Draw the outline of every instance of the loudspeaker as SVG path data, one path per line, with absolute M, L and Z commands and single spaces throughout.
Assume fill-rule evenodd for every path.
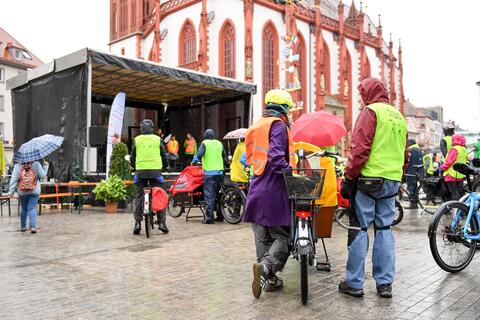
M 89 128 L 89 142 L 90 146 L 101 146 L 106 144 L 108 129 L 107 127 L 101 126 L 92 126 L 90 127 Z

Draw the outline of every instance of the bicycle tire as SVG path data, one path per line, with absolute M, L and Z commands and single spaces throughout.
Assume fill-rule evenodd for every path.
M 392 223 L 392 226 L 394 226 L 401 222 L 403 218 L 403 208 L 400 202 L 396 199 L 395 198 L 395 203 L 396 211 L 394 219 Z
M 300 268 L 301 296 L 301 300 L 303 305 L 306 305 L 308 302 L 308 267 L 307 269 L 308 263 L 308 259 L 307 255 L 300 255 Z
M 245 209 L 246 201 L 246 197 L 243 191 L 234 186 L 225 188 L 222 192 L 220 200 L 220 207 L 225 220 L 231 224 L 237 224 L 242 221 Z
M 472 260 L 475 254 L 477 240 L 466 240 L 463 236 L 463 229 L 464 221 L 468 213 L 468 206 L 458 201 L 450 201 L 441 206 L 430 223 L 428 232 L 430 248 L 433 257 L 438 266 L 444 270 L 451 273 L 456 273 L 461 271 L 467 267 Z M 448 262 L 438 247 L 437 241 L 440 237 L 441 242 L 438 244 L 444 243 L 449 246 L 447 247 L 455 250 L 456 256 L 458 257 L 461 248 L 467 248 L 463 259 L 457 263 Z M 448 221 L 447 215 L 455 216 L 461 213 L 465 218 L 460 219 L 453 233 L 450 229 L 451 221 Z M 471 219 L 470 224 L 470 232 L 473 234 L 478 234 L 478 225 L 476 219 Z M 447 222 L 440 226 L 442 218 L 446 217 Z
M 177 218 L 181 216 L 183 211 L 179 208 L 181 207 L 176 206 L 176 200 L 174 196 L 173 195 L 169 195 L 167 209 L 168 214 L 173 218 Z
M 148 214 L 144 216 L 145 226 L 146 237 L 149 238 L 150 238 L 151 228 L 151 224 L 150 220 L 151 214 Z

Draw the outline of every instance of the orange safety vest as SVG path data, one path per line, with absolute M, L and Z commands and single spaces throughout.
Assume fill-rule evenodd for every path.
M 195 153 L 195 146 L 196 142 L 195 139 L 187 139 L 186 141 L 185 139 L 186 146 L 185 150 L 185 154 L 190 155 L 196 154 Z
M 277 121 L 282 121 L 278 118 L 274 117 L 265 117 L 260 119 L 256 122 L 248 129 L 245 140 L 246 148 L 247 164 L 252 165 L 253 171 L 256 176 L 262 175 L 265 169 L 268 160 L 269 142 L 269 135 L 272 124 Z M 293 141 L 291 137 L 290 131 L 287 126 L 287 128 L 289 155 L 288 153 L 289 163 L 292 168 L 296 168 L 295 158 L 295 154 L 293 145 Z
M 168 153 L 174 154 L 178 154 L 179 148 L 178 140 L 177 142 L 176 140 L 174 141 L 172 140 L 167 143 L 167 149 Z

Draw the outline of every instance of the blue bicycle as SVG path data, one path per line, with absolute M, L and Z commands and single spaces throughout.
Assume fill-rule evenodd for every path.
M 458 201 L 450 201 L 443 204 L 437 211 L 431 221 L 428 232 L 430 247 L 433 257 L 437 264 L 444 270 L 453 273 L 459 272 L 468 266 L 475 254 L 478 240 L 480 240 L 480 192 L 474 192 L 471 186 L 470 175 L 479 174 L 479 169 L 463 164 L 454 164 L 455 170 L 466 175 L 467 185 L 471 192 Z

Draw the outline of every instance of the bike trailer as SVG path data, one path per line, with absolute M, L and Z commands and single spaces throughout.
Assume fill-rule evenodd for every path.
M 170 189 L 170 193 L 174 196 L 180 193 L 187 193 L 192 192 L 199 187 L 203 185 L 204 174 L 200 166 L 187 166 L 180 174 L 176 179 Z
M 166 209 L 168 204 L 168 196 L 164 189 L 159 187 L 155 187 L 153 188 L 152 189 L 152 211 L 154 212 L 158 212 L 162 211 Z

